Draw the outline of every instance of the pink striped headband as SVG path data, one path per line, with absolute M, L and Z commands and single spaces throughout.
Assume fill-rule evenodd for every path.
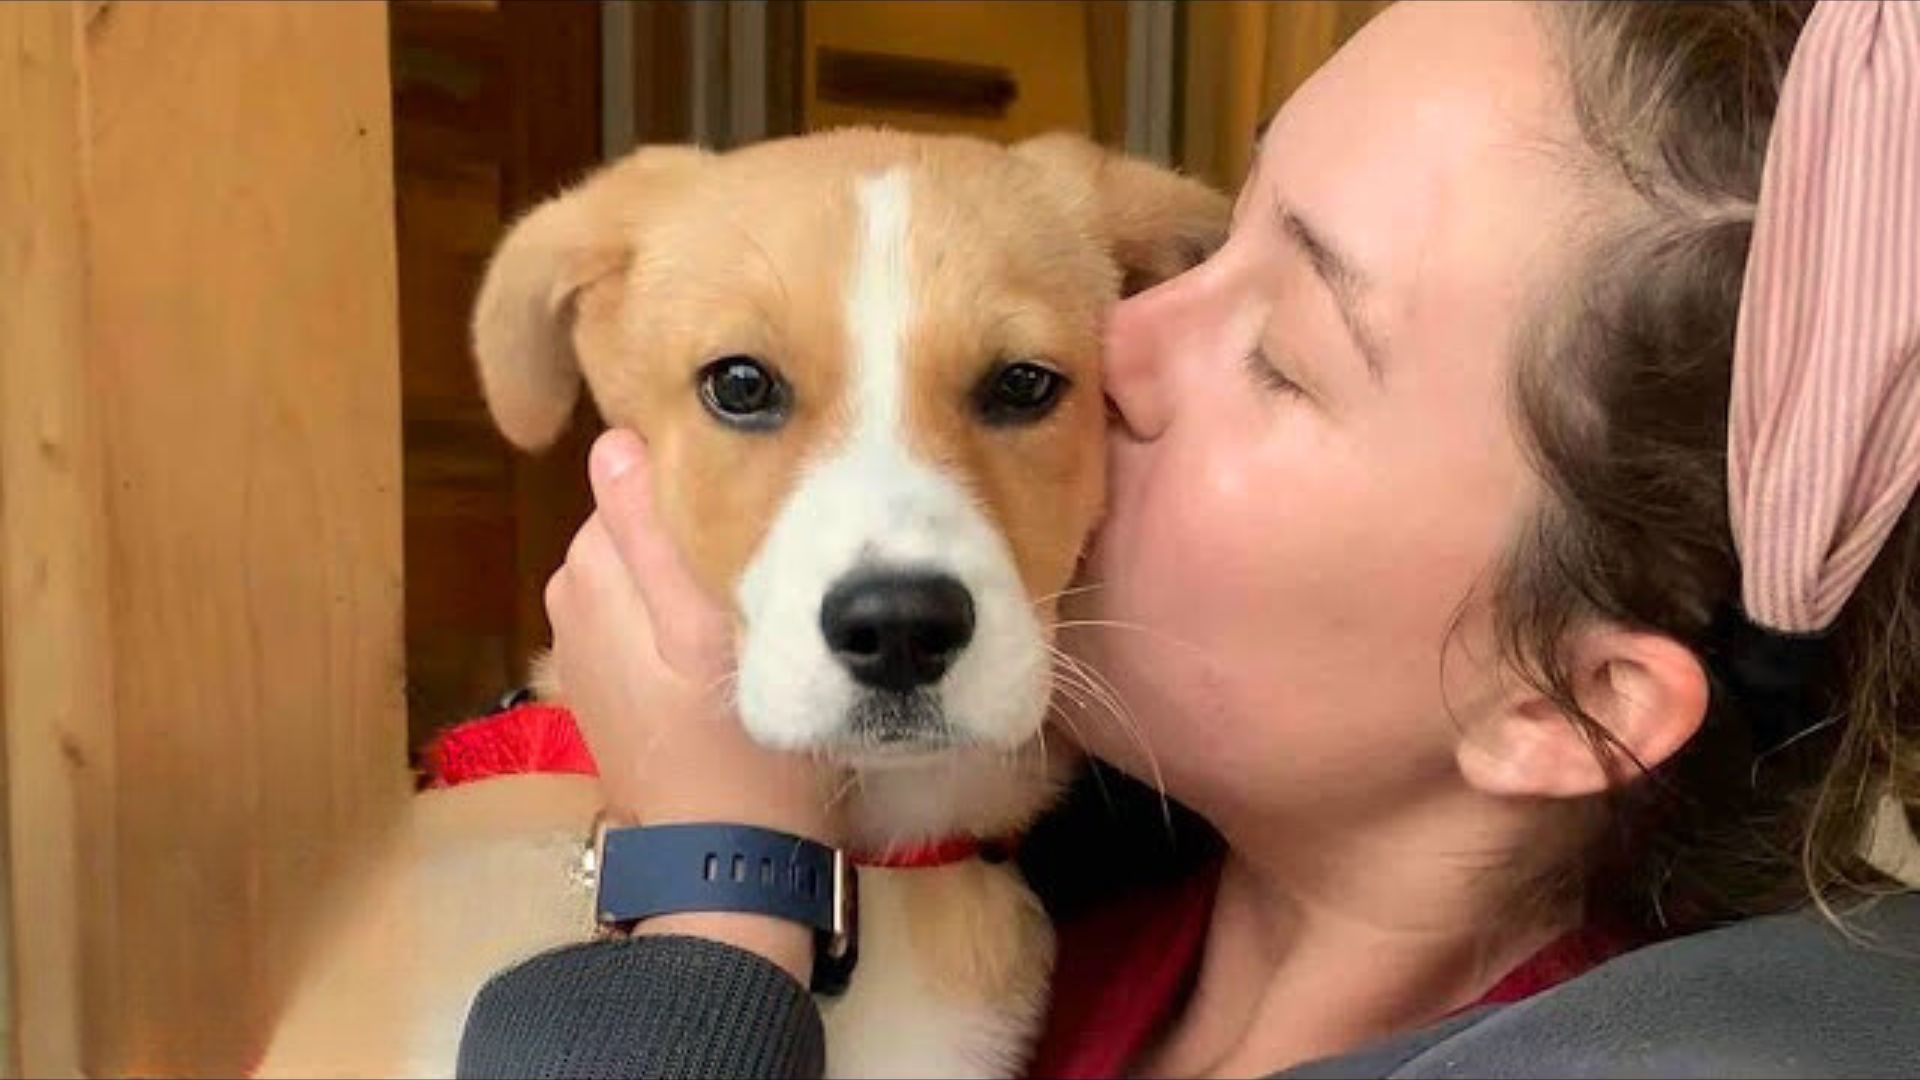
M 1743 569 L 1742 599 L 1747 620 L 1763 630 L 1813 636 L 1829 629 L 1883 547 L 1920 483 L 1920 3 L 1825 0 L 1816 6 L 1794 51 L 1772 131 L 1746 273 L 1733 365 L 1728 467 L 1732 531 Z
M 1769 144 L 1746 273 L 1733 362 L 1728 461 L 1730 524 L 1742 568 L 1742 612 L 1723 613 L 1711 635 L 1708 656 L 1719 682 L 1738 700 L 1762 748 L 1784 744 L 1825 717 L 1835 704 L 1823 696 L 1831 627 L 1889 538 L 1920 483 L 1920 3 L 1822 0 L 1805 24 L 1786 77 Z

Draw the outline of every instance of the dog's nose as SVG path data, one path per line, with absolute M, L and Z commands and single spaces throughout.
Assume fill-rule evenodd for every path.
M 828 647 L 858 683 L 875 688 L 902 693 L 937 681 L 974 634 L 974 606 L 967 587 L 948 575 L 928 573 L 888 573 L 855 575 L 836 584 L 823 599 L 820 620 Z

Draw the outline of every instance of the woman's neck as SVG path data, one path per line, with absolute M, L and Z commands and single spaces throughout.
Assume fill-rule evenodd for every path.
M 1516 897 L 1516 853 L 1528 849 L 1519 816 L 1463 798 L 1453 807 L 1428 806 L 1364 830 L 1313 828 L 1269 822 L 1246 830 L 1218 820 L 1230 844 L 1197 980 L 1189 1001 L 1141 1068 L 1147 1076 L 1258 1075 L 1350 1049 L 1365 1042 L 1430 1023 L 1479 999 L 1497 980 L 1575 924 L 1573 906 L 1525 908 Z M 1333 837 L 1337 843 L 1297 840 L 1302 836 Z

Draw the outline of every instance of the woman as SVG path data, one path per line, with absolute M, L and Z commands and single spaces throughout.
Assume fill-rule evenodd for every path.
M 1156 777 L 1224 841 L 1224 855 L 1156 894 L 1167 919 L 1198 895 L 1193 962 L 1118 1046 L 1057 1015 L 1038 1069 L 1176 1075 L 1268 1073 L 1426 1026 L 1500 994 L 1520 971 L 1531 989 L 1624 944 L 1879 885 L 1858 855 L 1875 808 L 1914 798 L 1920 719 L 1920 526 L 1909 503 L 1920 466 L 1920 387 L 1910 289 L 1916 275 L 1911 239 L 1839 294 L 1871 305 L 1796 324 L 1860 265 L 1859 246 L 1758 248 L 1743 302 L 1770 125 L 1804 6 L 1714 5 L 1400 5 L 1379 17 L 1290 100 L 1265 132 L 1226 247 L 1198 270 L 1120 305 L 1110 324 L 1113 510 L 1096 543 L 1072 647 L 1113 681 L 1138 718 L 1141 742 L 1090 715 L 1074 722 L 1089 751 L 1138 777 Z M 616 434 L 595 449 L 596 514 L 548 590 L 562 675 L 600 761 L 647 761 L 609 781 L 608 800 L 645 820 L 734 820 L 832 840 L 804 764 L 752 748 L 704 694 L 723 621 L 689 586 L 647 521 L 643 447 Z M 801 929 L 746 916 L 686 915 L 642 923 L 639 941 L 544 957 L 496 980 L 470 1019 L 466 1069 L 764 1071 L 817 1068 L 817 1020 L 801 990 L 812 947 Z M 1795 64 L 1810 133 L 1770 158 L 1763 233 L 1802 236 L 1809 215 L 1870 205 L 1878 227 L 1920 229 L 1913 198 L 1875 187 L 1833 206 L 1792 184 L 1860 147 L 1818 142 L 1820 117 L 1883 93 L 1872 137 L 1917 184 L 1914 20 L 1860 4 L 1849 26 L 1825 26 L 1827 59 Z M 1806 400 L 1770 366 L 1783 348 L 1841 366 L 1871 352 L 1873 392 Z M 1841 416 L 1807 443 L 1780 422 L 1796 409 Z M 621 1023 L 596 1029 L 579 994 L 622 1005 Z M 635 671 L 629 660 L 659 626 L 661 663 Z M 1868 56 L 1909 77 L 1862 89 Z M 1077 979 L 1069 925 L 1061 980 Z

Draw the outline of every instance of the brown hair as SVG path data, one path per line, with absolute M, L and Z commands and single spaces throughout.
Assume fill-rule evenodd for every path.
M 1561 50 L 1582 145 L 1570 155 L 1611 210 L 1565 279 L 1542 301 L 1521 343 L 1517 400 L 1522 427 L 1550 495 L 1499 574 L 1495 597 L 1505 649 L 1533 683 L 1556 700 L 1611 763 L 1636 769 L 1578 704 L 1560 645 L 1583 622 L 1601 620 L 1668 635 L 1705 656 L 1714 617 L 1739 602 L 1739 569 L 1727 512 L 1726 437 L 1731 358 L 1751 228 L 1771 122 L 1787 63 L 1811 3 L 1697 2 L 1543 4 L 1542 20 Z M 1911 507 L 1833 631 L 1834 657 L 1824 692 L 1832 716 L 1783 747 L 1766 746 L 1718 683 L 1702 731 L 1676 757 L 1627 785 L 1585 879 L 1590 900 L 1642 924 L 1680 929 L 1877 888 L 1885 882 L 1858 854 L 1882 793 L 1904 793 L 1911 814 L 1920 764 L 1920 513 Z

